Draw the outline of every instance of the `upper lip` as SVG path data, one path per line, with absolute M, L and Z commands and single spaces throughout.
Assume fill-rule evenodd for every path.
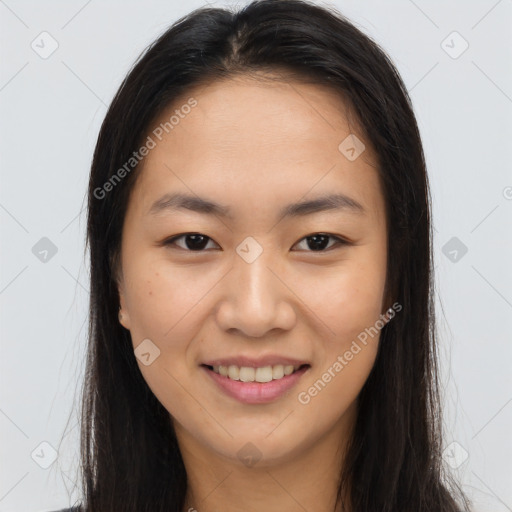
M 307 364 L 310 364 L 305 361 L 281 355 L 270 354 L 268 355 L 256 358 L 242 355 L 237 356 L 213 359 L 201 363 L 207 366 L 227 366 L 234 365 L 240 367 L 251 367 L 256 368 L 268 366 L 283 365 L 290 365 L 297 367 Z

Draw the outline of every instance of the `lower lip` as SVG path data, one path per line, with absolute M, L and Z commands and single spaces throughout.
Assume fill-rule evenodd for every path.
M 271 402 L 279 398 L 285 393 L 295 386 L 304 373 L 311 367 L 306 366 L 289 375 L 277 380 L 273 380 L 265 383 L 236 381 L 216 373 L 205 366 L 201 366 L 218 386 L 223 391 L 231 397 L 236 399 L 245 404 L 259 404 Z

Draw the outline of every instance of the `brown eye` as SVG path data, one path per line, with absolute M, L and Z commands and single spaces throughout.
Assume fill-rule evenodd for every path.
M 328 249 L 330 249 L 335 245 L 348 245 L 348 242 L 344 240 L 339 237 L 325 233 L 316 233 L 303 238 L 300 242 L 301 243 L 305 240 L 307 249 L 303 249 L 309 252 L 324 252 Z M 329 245 L 329 238 L 335 242 L 333 244 Z
M 188 233 L 179 235 L 165 241 L 163 245 L 176 245 L 182 249 L 194 252 L 202 252 L 207 245 L 209 241 L 212 241 L 212 239 L 205 235 L 197 233 Z M 184 244 L 180 245 L 175 242 L 180 239 L 184 239 Z
M 175 246 L 186 251 L 193 252 L 205 252 L 207 246 L 210 241 L 214 243 L 218 246 L 211 238 L 203 234 L 197 233 L 187 233 L 175 236 L 163 242 L 164 246 Z M 336 245 L 349 245 L 349 242 L 339 237 L 325 233 L 316 233 L 304 237 L 299 243 L 305 244 L 300 250 L 308 252 L 326 252 Z M 180 239 L 180 243 L 176 242 Z

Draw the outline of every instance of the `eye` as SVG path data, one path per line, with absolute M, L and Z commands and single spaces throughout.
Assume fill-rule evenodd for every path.
M 192 252 L 203 252 L 208 245 L 209 240 L 215 244 L 211 238 L 203 234 L 197 233 L 186 233 L 184 234 L 175 236 L 164 241 L 162 245 L 169 246 L 175 245 L 184 250 Z M 300 243 L 306 242 L 306 249 L 302 248 L 308 252 L 325 252 L 336 245 L 349 245 L 349 242 L 337 236 L 326 233 L 315 233 L 305 237 L 296 245 L 300 245 Z M 183 239 L 184 243 L 184 246 L 177 243 L 177 241 Z M 329 245 L 329 239 L 334 242 Z
M 326 252 L 326 249 L 331 249 L 335 245 L 349 245 L 349 242 L 339 237 L 325 233 L 316 233 L 307 236 L 302 239 L 297 246 L 305 241 L 307 247 L 311 248 L 311 251 L 305 251 L 308 252 Z M 331 239 L 335 242 L 333 244 L 329 245 L 329 239 Z
M 180 235 L 176 236 L 164 241 L 164 245 L 177 245 L 183 249 L 194 252 L 204 252 L 203 250 L 207 245 L 208 241 L 212 241 L 212 239 L 205 235 L 198 233 L 187 233 Z M 180 239 L 185 239 L 185 247 L 180 246 L 174 242 Z

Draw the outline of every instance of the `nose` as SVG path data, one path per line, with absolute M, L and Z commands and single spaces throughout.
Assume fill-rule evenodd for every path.
M 276 260 L 269 251 L 264 251 L 255 261 L 247 262 L 237 254 L 234 256 L 233 269 L 226 275 L 219 304 L 216 310 L 217 321 L 220 328 L 226 331 L 235 331 L 244 336 L 254 338 L 263 337 L 269 332 L 275 329 L 288 330 L 292 329 L 296 321 L 296 313 L 293 300 L 294 295 L 289 286 L 283 273 L 276 264 Z

